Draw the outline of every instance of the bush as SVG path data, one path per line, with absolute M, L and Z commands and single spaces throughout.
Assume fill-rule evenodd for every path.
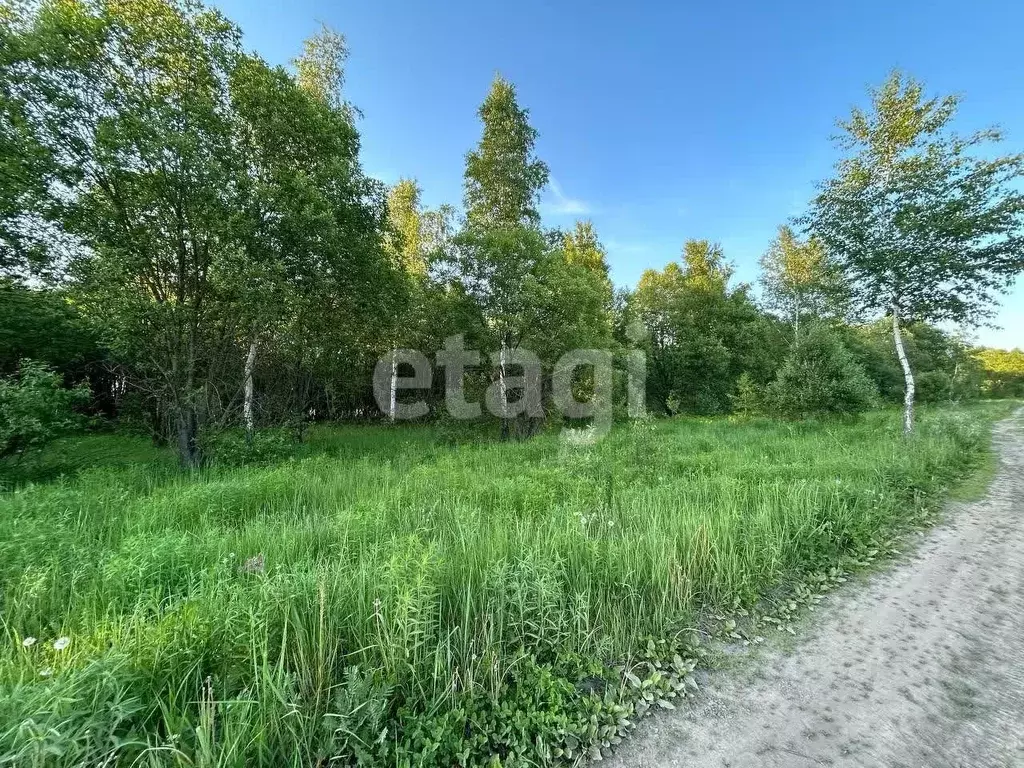
M 775 380 L 768 388 L 767 398 L 770 409 L 783 416 L 794 418 L 816 415 L 847 415 L 859 413 L 874 408 L 878 401 L 877 389 L 864 370 L 836 333 L 824 326 L 812 328 L 793 344 L 787 357 Z
M 949 375 L 942 371 L 930 370 L 916 376 L 916 382 L 917 402 L 922 403 L 948 402 L 958 400 L 954 381 Z
M 239 430 L 212 431 L 205 434 L 201 440 L 203 453 L 214 465 L 226 467 L 234 467 L 246 465 L 269 465 L 287 458 L 295 452 L 295 443 L 287 429 L 279 428 L 255 431 L 249 440 L 243 431 Z
M 748 416 L 760 414 L 764 406 L 764 395 L 761 389 L 747 371 L 738 378 L 736 391 L 732 398 L 734 412 L 741 415 Z
M 89 399 L 89 389 L 85 384 L 68 390 L 63 385 L 62 377 L 40 362 L 24 358 L 16 375 L 0 378 L 0 459 L 15 455 L 21 455 L 31 449 L 37 448 L 79 424 L 80 420 L 71 408 L 83 404 Z

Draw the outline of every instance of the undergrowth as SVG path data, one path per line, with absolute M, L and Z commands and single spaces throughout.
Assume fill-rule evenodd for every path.
M 693 668 L 704 663 L 703 637 L 714 630 L 748 641 L 754 628 L 791 628 L 792 616 L 856 565 L 883 556 L 893 536 L 925 519 L 949 486 L 982 458 L 997 406 L 927 411 L 911 439 L 901 437 L 896 413 L 873 413 L 854 423 L 695 420 L 636 423 L 592 445 L 545 435 L 524 443 L 450 443 L 427 428 L 320 428 L 296 455 L 260 465 L 214 467 L 192 475 L 176 473 L 165 455 L 111 434 L 81 442 L 98 458 L 0 494 L 0 763 L 21 766 L 139 765 L 143 766 L 540 765 L 602 757 L 645 713 L 693 690 Z

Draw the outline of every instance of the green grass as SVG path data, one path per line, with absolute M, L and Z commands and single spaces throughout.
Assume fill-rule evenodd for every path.
M 174 457 L 166 451 L 154 447 L 150 438 L 104 434 L 78 435 L 57 439 L 38 452 L 14 459 L 0 460 L 0 491 L 29 483 L 45 483 L 73 477 L 83 471 L 104 468 L 112 469 L 142 464 L 147 465 L 149 471 L 164 474 L 175 467 Z
M 175 472 L 172 458 L 136 439 L 110 435 L 80 438 L 49 449 L 34 484 L 24 475 L 0 500 L 0 766 L 102 765 L 303 766 L 356 763 L 389 765 L 536 764 L 576 758 L 591 746 L 614 743 L 649 690 L 670 691 L 654 660 L 684 652 L 707 615 L 755 603 L 899 530 L 985 454 L 988 423 L 1006 409 L 989 405 L 925 412 L 914 438 L 902 440 L 895 413 L 878 413 L 848 424 L 676 420 L 621 428 L 594 446 L 568 446 L 549 434 L 525 443 L 452 445 L 431 428 L 320 427 L 293 458 L 264 467 L 212 468 L 191 476 Z M 622 673 L 647 659 L 642 681 Z M 65 651 L 51 647 L 57 637 L 71 638 Z

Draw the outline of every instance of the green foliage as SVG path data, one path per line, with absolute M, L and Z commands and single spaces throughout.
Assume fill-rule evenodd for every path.
M 326 30 L 308 43 L 296 77 L 240 50 L 240 31 L 216 11 L 178 0 L 132 0 L 122 3 L 45 1 L 10 29 L 10 48 L 1 60 L 6 95 L 0 108 L 47 160 L 53 182 L 20 195 L 26 213 L 38 216 L 68 239 L 70 291 L 115 358 L 172 426 L 183 463 L 195 467 L 202 459 L 196 437 L 205 423 L 228 420 L 249 345 L 281 364 L 275 373 L 289 377 L 290 397 L 266 400 L 290 409 L 280 420 L 308 412 L 312 381 L 330 376 L 354 357 L 374 355 L 372 342 L 403 301 L 403 288 L 382 249 L 385 211 L 383 185 L 364 177 L 358 163 L 359 136 L 340 92 L 345 51 L 343 38 Z
M 945 402 L 973 399 L 981 392 L 982 374 L 981 369 L 970 347 L 955 335 L 936 327 L 923 323 L 913 323 L 903 333 L 906 353 L 918 379 L 918 397 L 921 402 Z M 863 366 L 885 402 L 896 403 L 902 401 L 904 381 L 894 347 L 890 328 L 886 322 L 879 321 L 871 324 L 838 328 L 844 342 Z
M 740 415 L 749 416 L 759 414 L 764 410 L 766 393 L 762 387 L 758 386 L 749 373 L 744 372 L 737 381 L 737 388 L 733 400 L 733 410 Z
M 986 145 L 1001 138 L 993 129 L 962 138 L 949 130 L 959 102 L 957 97 L 925 99 L 922 84 L 895 71 L 882 86 L 872 91 L 870 112 L 855 108 L 845 123 L 842 144 L 851 153 L 838 163 L 836 177 L 824 183 L 814 202 L 809 222 L 845 275 L 858 305 L 869 312 L 886 313 L 895 309 L 902 319 L 974 323 L 992 315 L 996 297 L 1024 267 L 1024 241 L 1019 233 L 1024 222 L 1024 195 L 1013 184 L 1024 172 L 1024 156 L 1014 154 L 987 160 L 980 154 Z
M 613 295 L 603 248 L 591 222 L 579 222 L 571 233 L 541 231 L 537 203 L 548 178 L 547 166 L 535 156 L 536 131 L 528 124 L 528 111 L 519 107 L 514 87 L 498 76 L 479 112 L 484 131 L 478 147 L 467 155 L 465 174 L 466 224 L 453 241 L 457 283 L 479 308 L 479 323 L 469 329 L 490 351 L 526 349 L 538 356 L 544 375 L 549 376 L 560 355 L 575 348 L 613 350 Z M 508 375 L 499 365 L 496 370 L 485 366 L 480 384 Z M 519 432 L 534 433 L 540 417 L 531 415 L 529 425 L 517 424 Z M 592 392 L 589 380 L 580 383 L 579 397 Z M 551 399 L 546 383 L 540 400 Z M 509 422 L 502 420 L 502 435 L 508 434 Z M 519 394 L 513 389 L 509 398 L 515 400 Z
M 653 412 L 712 414 L 753 407 L 748 395 L 772 382 L 786 353 L 788 324 L 846 317 L 848 288 L 860 311 L 897 314 L 923 400 L 955 400 L 970 396 L 980 376 L 964 347 L 929 336 L 917 318 L 976 321 L 1022 263 L 1019 231 L 1024 199 L 1012 186 L 1023 164 L 1016 156 L 987 161 L 977 151 L 993 132 L 962 138 L 948 131 L 956 99 L 924 99 L 921 86 L 895 73 L 845 125 L 849 153 L 815 201 L 805 241 L 785 226 L 762 260 L 765 303 L 782 320 L 758 309 L 717 243 L 686 240 L 680 262 L 645 273 L 635 291 L 613 290 L 604 249 L 591 221 L 580 221 L 569 232 L 544 228 L 538 203 L 550 173 L 536 151 L 537 133 L 512 83 L 497 75 L 479 109 L 481 139 L 465 157 L 464 218 L 458 228 L 452 206 L 425 209 L 417 182 L 403 178 L 390 190 L 362 173 L 357 111 L 343 93 L 349 49 L 343 34 L 324 27 L 306 41 L 291 71 L 244 51 L 241 31 L 218 11 L 193 0 L 45 0 L 3 4 L 0 28 L 0 273 L 44 277 L 48 291 L 5 282 L 0 288 L 0 371 L 11 371 L 22 356 L 46 361 L 74 379 L 87 372 L 102 410 L 148 425 L 157 441 L 173 441 L 184 465 L 203 463 L 201 434 L 237 427 L 290 425 L 300 440 L 310 420 L 369 417 L 377 412 L 370 382 L 375 363 L 399 345 L 434 354 L 451 334 L 486 352 L 526 348 L 538 353 L 547 378 L 560 354 L 578 347 L 621 352 L 638 345 L 648 354 L 647 396 Z M 847 328 L 846 338 L 888 401 L 902 385 L 889 352 L 868 332 Z M 466 389 L 478 396 L 501 374 L 487 363 L 469 374 Z M 622 412 L 627 390 L 621 355 L 614 379 L 617 411 Z M 439 378 L 427 397 L 432 405 L 443 398 Z M 577 395 L 592 391 L 584 373 Z
M 868 410 L 877 404 L 877 390 L 862 367 L 843 343 L 838 334 L 823 325 L 816 325 L 794 342 L 786 359 L 768 390 L 767 398 L 771 409 L 787 417 L 804 417 L 816 415 L 854 415 Z
M 460 264 L 460 280 L 479 305 L 484 318 L 493 335 L 490 346 L 516 347 L 528 327 L 527 316 L 534 308 L 528 289 L 532 277 L 545 261 L 548 245 L 539 227 L 539 216 L 536 207 L 540 192 L 547 182 L 547 167 L 534 155 L 536 132 L 528 123 L 528 112 L 518 105 L 514 86 L 498 76 L 479 111 L 483 132 L 478 148 L 466 156 L 465 195 L 466 225 L 456 241 Z
M 101 354 L 89 329 L 67 297 L 58 292 L 29 288 L 11 280 L 0 279 L 0 374 L 15 372 L 23 357 L 47 363 L 63 372 L 79 371 L 86 363 L 99 359 Z
M 1007 291 L 1016 275 L 1024 270 L 1024 194 L 1017 183 L 1024 174 L 1024 155 L 1016 154 L 986 159 L 984 148 L 1001 137 L 994 129 L 963 137 L 950 129 L 960 99 L 954 96 L 924 99 L 923 85 L 895 70 L 881 87 L 872 90 L 870 111 L 856 108 L 843 124 L 842 147 L 850 152 L 837 165 L 835 177 L 823 183 L 806 221 L 833 257 L 848 286 L 855 306 L 870 315 L 888 315 L 905 379 L 904 430 L 909 433 L 914 425 L 915 385 L 912 366 L 904 353 L 900 326 L 908 322 L 951 322 L 971 326 L 984 322 L 995 310 L 998 295 Z M 927 376 L 925 392 L 942 390 L 941 383 Z
M 79 422 L 72 409 L 87 402 L 89 398 L 88 386 L 82 385 L 70 389 L 64 388 L 62 377 L 41 362 L 25 359 L 20 362 L 18 373 L 0 379 L 0 460 L 36 449 L 76 426 Z
M 984 380 L 983 387 L 987 395 L 998 398 L 1024 398 L 1024 351 L 1017 349 L 1010 351 L 1006 350 L 982 348 L 976 352 L 976 358 L 983 371 Z
M 249 436 L 238 430 L 224 430 L 216 432 L 208 432 L 201 437 L 204 454 L 213 465 L 224 467 L 232 467 L 248 465 L 266 465 L 281 461 L 295 453 L 295 440 L 286 428 L 273 429 L 258 430 Z
M 54 170 L 53 157 L 35 138 L 26 113 L 30 106 L 17 91 L 18 79 L 10 76 L 11 68 L 21 54 L 19 34 L 26 24 L 27 4 L 19 2 L 4 2 L 0 7 L 0 121 L 0 205 L 0 276 L 25 276 L 32 273 L 45 274 L 53 255 L 50 250 L 59 238 L 51 229 L 38 225 L 45 216 L 45 207 L 39 205 Z
M 266 466 L 216 467 L 183 476 L 141 441 L 108 435 L 60 447 L 101 464 L 65 481 L 27 486 L 0 496 L 0 585 L 5 631 L 0 647 L 0 761 L 38 768 L 111 763 L 262 766 L 327 764 L 501 765 L 568 764 L 612 749 L 640 716 L 693 690 L 692 670 L 703 658 L 690 631 L 700 617 L 771 602 L 783 587 L 885 540 L 984 450 L 986 410 L 928 411 L 914 440 L 904 444 L 891 414 L 870 414 L 860 423 L 834 425 L 685 419 L 639 422 L 594 445 L 569 445 L 552 434 L 524 443 L 439 445 L 431 428 L 314 428 L 296 460 Z
M 465 207 L 468 225 L 485 229 L 525 227 L 537 227 L 540 221 L 537 206 L 540 193 L 548 181 L 548 167 L 533 154 L 537 132 L 528 122 L 528 111 L 519 106 L 514 85 L 500 76 L 496 76 L 489 92 L 478 112 L 483 126 L 483 133 L 478 147 L 467 154 L 465 174 Z
M 410 179 L 400 179 L 389 191 L 387 204 L 390 229 L 388 241 L 388 250 L 407 272 L 414 275 L 425 275 L 427 268 L 428 246 L 425 240 L 423 214 L 420 201 L 421 189 L 415 181 Z
M 945 133 L 955 101 L 922 101 L 920 87 L 894 77 L 847 126 L 854 152 L 817 198 L 806 243 L 784 227 L 763 262 L 770 307 L 802 330 L 787 350 L 787 324 L 758 309 L 717 243 L 689 239 L 678 262 L 645 273 L 633 293 L 613 293 L 605 250 L 590 221 L 566 231 L 544 229 L 537 204 L 549 171 L 535 153 L 537 134 L 511 83 L 498 76 L 480 109 L 481 141 L 465 158 L 465 223 L 456 234 L 452 208 L 424 209 L 417 182 L 405 178 L 388 191 L 360 169 L 356 109 L 343 97 L 347 41 L 326 27 L 308 40 L 291 73 L 242 50 L 241 31 L 216 11 L 191 0 L 45 0 L 0 7 L 0 273 L 52 277 L 48 290 L 0 282 L 0 374 L 22 362 L 19 376 L 0 380 L 0 456 L 13 453 L 15 492 L 0 494 L 0 765 L 571 765 L 605 756 L 645 713 L 691 691 L 705 617 L 765 605 L 810 577 L 820 581 L 911 519 L 984 449 L 985 409 L 929 411 L 916 438 L 904 443 L 886 412 L 843 424 L 638 418 L 600 443 L 532 430 L 529 444 L 495 444 L 485 426 L 444 420 L 424 428 L 305 427 L 312 420 L 371 416 L 370 370 L 395 344 L 435 352 L 454 333 L 482 351 L 525 347 L 537 353 L 546 372 L 567 349 L 643 347 L 650 409 L 673 414 L 845 415 L 900 396 L 903 378 L 885 325 L 805 329 L 806 320 L 842 317 L 840 272 L 863 310 L 896 314 L 923 400 L 958 401 L 978 390 L 979 367 L 962 341 L 914 317 L 975 321 L 1020 262 L 1021 196 L 1006 186 L 1019 174 L 1020 159 L 977 160 L 975 143 Z M 196 473 L 174 472 L 170 453 L 140 438 L 106 435 L 49 440 L 74 425 L 72 407 L 87 397 L 42 363 L 68 374 L 103 354 L 120 415 L 145 419 Z M 1018 360 L 984 351 L 992 392 L 1014 392 Z M 484 364 L 465 385 L 478 400 L 497 372 Z M 242 433 L 239 411 L 269 428 Z M 593 392 L 586 373 L 573 382 L 579 396 Z
M 539 260 L 524 286 L 526 301 L 524 320 L 523 344 L 538 354 L 543 361 L 552 363 L 565 351 L 575 349 L 610 349 L 613 343 L 610 307 L 611 287 L 607 272 L 577 261 L 571 261 L 564 250 L 555 249 L 548 252 Z
M 661 271 L 648 270 L 642 276 L 635 291 L 628 298 L 626 313 L 630 321 L 638 320 L 650 335 L 646 342 L 648 357 L 647 387 L 648 403 L 653 410 L 708 414 L 729 412 L 739 378 L 744 372 L 760 385 L 770 381 L 784 353 L 785 337 L 775 321 L 761 313 L 750 299 L 747 285 L 729 286 L 731 267 L 726 264 L 720 247 L 701 241 L 689 241 L 684 248 L 683 264 L 671 263 Z
M 303 54 L 294 61 L 296 72 L 296 80 L 302 90 L 329 106 L 332 110 L 346 118 L 350 124 L 354 121 L 357 110 L 343 98 L 342 92 L 345 80 L 345 66 L 349 53 L 347 42 L 343 35 L 325 25 L 321 25 L 321 29 L 303 43 Z
M 820 320 L 840 318 L 845 312 L 845 288 L 837 266 L 829 257 L 821 240 L 812 237 L 805 241 L 799 240 L 789 226 L 782 226 L 769 249 L 761 258 L 761 280 L 767 305 L 793 325 L 795 335 L 799 335 L 802 320 Z

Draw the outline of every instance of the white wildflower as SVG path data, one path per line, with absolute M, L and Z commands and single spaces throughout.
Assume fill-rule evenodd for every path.
M 596 428 L 592 425 L 582 429 L 564 428 L 559 435 L 563 443 L 573 446 L 588 446 L 596 443 L 598 436 Z
M 54 650 L 61 651 L 65 649 L 69 646 L 70 642 L 70 638 L 63 636 L 54 641 L 53 646 Z
M 251 557 L 247 558 L 240 568 L 241 572 L 252 573 L 260 573 L 265 571 L 265 559 L 263 554 L 260 553 Z
M 36 644 L 37 638 L 32 636 L 28 636 L 23 639 L 22 644 L 24 648 L 29 648 Z
M 42 669 L 39 673 L 41 677 L 48 678 L 53 675 L 53 669 L 49 667 Z

